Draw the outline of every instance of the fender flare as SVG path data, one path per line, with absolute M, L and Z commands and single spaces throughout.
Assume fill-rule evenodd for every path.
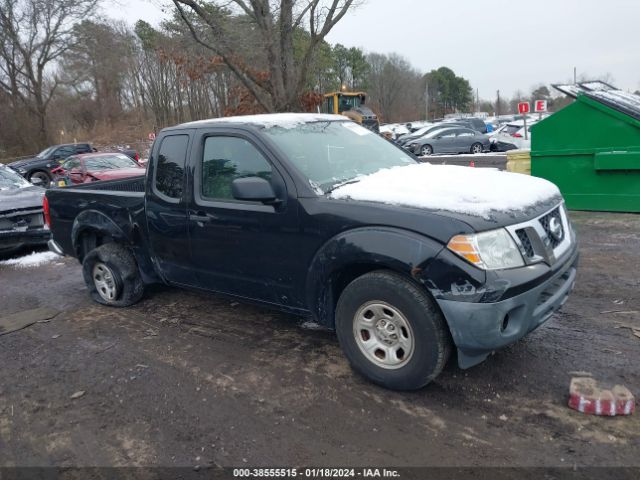
M 80 245 L 79 241 L 83 233 L 88 230 L 111 237 L 120 242 L 129 244 L 131 239 L 130 232 L 126 233 L 109 217 L 100 211 L 94 210 L 83 210 L 74 220 L 71 232 L 72 244 L 74 251 L 79 254 Z
M 445 246 L 430 238 L 411 231 L 388 227 L 377 227 L 371 226 L 352 229 L 341 233 L 328 240 L 316 253 L 308 270 L 306 284 L 307 305 L 318 323 L 330 328 L 334 328 L 335 318 L 335 308 L 334 287 L 341 272 L 354 267 L 365 267 L 364 272 L 381 269 L 389 269 L 414 279 L 424 285 L 421 273 L 427 269 L 429 262 L 437 256 Z
M 145 244 L 143 236 L 141 233 L 142 227 L 130 216 L 129 212 L 125 211 L 126 218 L 122 218 L 123 228 L 111 218 L 102 212 L 95 210 L 83 210 L 76 218 L 73 223 L 71 231 L 72 246 L 79 260 L 81 260 L 79 254 L 81 246 L 79 241 L 84 232 L 90 231 L 113 238 L 116 241 L 130 248 L 138 264 L 140 272 L 145 283 L 153 283 L 161 281 L 152 262 L 148 252 L 145 248 Z

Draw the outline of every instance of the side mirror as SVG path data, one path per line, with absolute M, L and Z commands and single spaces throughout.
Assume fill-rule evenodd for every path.
M 277 203 L 276 195 L 270 183 L 265 178 L 254 176 L 235 179 L 231 184 L 232 194 L 235 199 L 249 201 L 258 201 L 266 203 Z
M 42 178 L 37 177 L 33 177 L 30 179 L 30 183 L 36 186 L 40 186 L 42 187 L 44 186 L 44 182 L 42 179 Z

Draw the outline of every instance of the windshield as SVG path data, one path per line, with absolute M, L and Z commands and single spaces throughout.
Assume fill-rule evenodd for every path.
M 32 185 L 22 177 L 16 173 L 7 168 L 1 167 L 0 170 L 0 190 L 10 190 L 22 188 Z
M 47 148 L 36 155 L 36 157 L 40 158 L 44 158 L 48 156 L 54 149 L 56 147 L 49 147 Z
M 361 102 L 359 96 L 354 96 L 340 95 L 339 100 L 339 113 L 350 110 L 350 109 L 359 107 Z
M 417 130 L 413 133 L 410 135 L 413 137 L 419 137 L 427 133 L 428 133 L 429 130 L 433 128 L 433 126 L 429 125 L 431 126 L 426 126 L 421 128 Z
M 140 165 L 127 156 L 119 154 L 116 154 L 111 156 L 103 156 L 85 159 L 85 166 L 87 170 L 94 171 L 128 168 L 136 168 Z
M 327 193 L 336 186 L 354 179 L 359 176 L 374 173 L 381 169 L 417 163 L 413 158 L 388 141 L 355 123 L 334 121 L 306 123 L 292 128 L 273 127 L 263 130 L 286 155 L 288 159 L 300 172 L 306 176 L 319 193 Z

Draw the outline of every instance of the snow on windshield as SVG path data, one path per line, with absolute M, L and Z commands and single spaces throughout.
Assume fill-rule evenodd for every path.
M 475 168 L 445 165 L 433 165 L 426 163 L 384 169 L 370 175 L 359 177 L 357 182 L 340 186 L 330 194 L 331 198 L 378 202 L 382 203 L 437 210 L 456 212 L 489 218 L 492 211 L 512 211 L 523 210 L 535 204 L 561 195 L 558 188 L 550 182 L 539 178 L 491 169 Z

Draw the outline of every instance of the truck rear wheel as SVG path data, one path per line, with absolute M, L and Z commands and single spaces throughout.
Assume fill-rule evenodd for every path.
M 140 300 L 144 293 L 144 286 L 134 257 L 126 248 L 116 243 L 108 243 L 91 250 L 85 257 L 83 261 L 83 273 L 84 279 L 93 300 L 104 305 L 119 307 L 124 307 L 134 304 Z
M 409 280 L 397 274 L 386 271 L 376 271 L 357 278 L 345 288 L 339 299 L 336 311 L 336 331 L 341 347 L 354 369 L 376 384 L 395 390 L 414 390 L 423 387 L 437 376 L 445 366 L 451 351 L 451 340 L 444 318 L 427 293 Z

